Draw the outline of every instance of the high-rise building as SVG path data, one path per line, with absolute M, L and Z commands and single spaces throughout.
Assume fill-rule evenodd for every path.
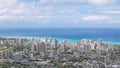
M 48 38 L 45 38 L 45 42 L 48 42 Z
M 100 37 L 98 40 L 98 49 L 101 50 L 102 44 L 102 39 Z
M 89 54 L 91 51 L 91 46 L 89 45 L 84 45 L 84 50 L 86 54 Z
M 120 49 L 118 48 L 114 48 L 114 52 L 115 60 L 116 63 L 120 64 Z
M 28 55 L 30 56 L 30 59 L 34 59 L 34 58 L 33 54 Z
M 54 41 L 55 45 L 54 43 L 55 47 L 53 48 L 57 49 L 58 45 L 58 40 L 55 39 L 55 43 Z
M 51 47 L 49 57 L 52 58 L 54 57 L 53 50 Z
M 67 47 L 66 44 L 67 46 L 67 41 L 63 41 L 61 48 L 62 49 L 62 53 L 66 56 Z
M 45 44 L 46 43 L 42 42 L 38 45 L 39 47 L 38 46 L 39 50 L 38 48 L 39 52 L 45 52 Z
M 9 52 L 9 58 L 12 58 L 14 54 L 14 52 L 15 51 L 11 50 Z
M 50 38 L 50 44 L 52 44 L 52 38 Z
M 44 55 L 45 53 L 45 43 L 44 42 L 38 43 L 37 42 L 35 43 L 31 46 L 32 53 L 39 53 L 40 55 Z
M 37 43 L 33 43 L 31 47 L 32 53 L 37 53 L 38 48 Z
M 18 60 L 16 61 L 21 60 L 23 59 L 23 57 L 22 53 L 16 52 L 14 55 L 14 60 Z
M 9 50 L 4 50 L 3 52 L 3 56 L 4 58 L 8 58 L 9 54 Z
M 3 59 L 3 51 L 0 51 L 0 59 Z

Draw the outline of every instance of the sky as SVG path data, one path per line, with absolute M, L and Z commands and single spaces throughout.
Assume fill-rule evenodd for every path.
M 120 28 L 120 0 L 0 0 L 0 28 Z

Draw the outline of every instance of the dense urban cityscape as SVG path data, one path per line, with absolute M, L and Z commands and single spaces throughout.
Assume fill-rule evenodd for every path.
M 0 0 L 0 68 L 120 68 L 120 0 Z
M 54 40 L 51 38 L 46 38 L 43 40 L 36 38 L 29 39 L 27 38 L 2 38 L 1 36 L 0 41 L 0 68 L 120 68 L 120 46 L 114 45 L 110 45 L 104 42 L 103 42 L 101 38 L 99 38 L 97 42 L 93 41 L 89 39 L 83 39 L 75 43 L 72 43 L 67 40 L 65 40 L 61 42 L 56 39 Z

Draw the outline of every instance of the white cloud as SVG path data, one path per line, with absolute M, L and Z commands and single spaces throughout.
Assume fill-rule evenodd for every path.
M 45 4 L 50 0 L 40 0 L 40 2 L 39 0 L 40 4 Z
M 73 13 L 76 11 L 73 9 L 65 9 L 59 12 L 62 14 L 71 13 Z
M 0 15 L 0 20 L 5 20 L 9 19 L 10 20 L 16 18 L 15 16 L 7 15 L 2 15 L 1 17 Z
M 113 4 L 117 2 L 117 0 L 88 0 L 89 3 L 96 5 L 104 5 L 109 4 Z
M 49 3 L 80 3 L 87 2 L 87 0 L 40 0 L 41 5 L 42 4 Z
M 111 14 L 120 14 L 120 10 L 99 10 L 101 11 L 96 11 L 100 13 Z
M 109 22 L 111 23 L 120 23 L 120 20 L 116 19 L 118 20 L 113 20 Z
M 30 18 L 28 19 L 33 18 L 33 19 L 37 17 L 35 16 L 44 16 L 48 15 L 46 16 L 50 15 L 50 10 L 51 12 L 52 8 L 51 6 L 39 6 L 38 3 L 34 2 L 34 1 L 30 3 L 24 2 L 25 1 L 19 2 L 17 1 L 19 0 L 0 0 L 0 20 L 11 20 L 15 19 L 13 20 L 18 19 L 16 20 L 21 19 L 23 19 L 24 16 L 24 19 Z
M 55 6 L 51 4 L 53 3 L 60 3 L 64 5 L 65 5 L 67 5 L 63 3 L 83 3 L 83 2 L 85 3 L 98 4 L 98 5 L 109 4 L 115 3 L 117 0 L 113 0 L 115 1 L 111 0 L 112 1 L 105 0 L 40 0 L 40 2 L 39 3 L 32 1 L 34 2 L 28 3 L 24 1 L 20 2 L 17 1 L 19 0 L 0 0 L 0 20 L 11 20 L 15 19 L 13 20 L 23 19 L 32 20 L 30 19 L 35 20 L 40 19 L 40 21 L 42 17 L 43 20 L 47 20 L 54 15 L 58 16 L 56 19 L 59 19 L 59 17 L 58 15 L 60 14 L 57 15 L 56 10 L 59 10 L 59 7 L 59 6 L 57 7 L 53 7 Z M 78 14 L 75 12 L 78 11 L 81 7 L 79 6 L 77 7 L 73 5 L 73 7 L 72 8 L 68 7 L 68 8 L 65 6 L 64 8 L 66 9 L 62 9 L 61 11 L 57 11 L 62 14 L 61 15 L 63 14 L 68 17 L 65 19 L 71 18 L 66 14 L 70 14 L 74 13 Z M 82 18 L 82 19 L 86 21 L 93 20 L 104 20 L 109 18 L 106 16 L 98 15 L 94 15 L 92 16 L 86 16 Z M 102 14 L 102 12 L 105 13 L 120 13 L 119 11 L 100 11 Z M 78 22 L 76 19 L 73 21 Z M 58 4 L 54 4 L 56 5 Z M 57 8 L 58 8 L 58 9 L 55 9 Z M 84 8 L 83 10 L 85 10 Z M 48 3 L 50 4 L 47 4 Z M 40 5 L 41 4 L 43 5 Z M 73 17 L 74 19 L 74 16 Z
M 30 21 L 28 22 L 35 21 L 40 21 L 40 23 L 45 22 L 43 23 L 48 23 L 49 20 L 50 22 L 51 17 L 49 16 L 19 16 L 5 15 L 1 15 L 0 17 L 0 21 Z
M 0 0 L 0 8 L 9 7 L 13 7 L 17 4 L 17 0 Z
M 2 8 L 4 9 L 0 9 L 0 15 L 3 14 L 7 13 L 8 11 L 8 9 L 6 8 Z
M 102 21 L 110 19 L 108 16 L 100 15 L 90 15 L 88 16 L 84 16 L 82 19 L 82 20 L 87 21 Z
M 28 12 L 29 14 L 29 9 L 31 9 L 31 6 L 29 4 L 25 3 L 18 3 L 17 0 L 0 0 L 0 12 L 1 10 L 0 14 L 3 15 L 7 15 L 5 14 L 9 15 L 13 15 L 24 14 Z
M 73 7 L 71 8 L 66 8 L 61 10 L 60 13 L 63 14 L 70 14 L 74 13 L 80 9 L 80 7 Z
M 40 4 L 51 4 L 55 3 L 56 4 L 57 3 L 58 4 L 71 3 L 87 3 L 95 5 L 100 5 L 113 4 L 118 2 L 118 0 L 40 0 Z

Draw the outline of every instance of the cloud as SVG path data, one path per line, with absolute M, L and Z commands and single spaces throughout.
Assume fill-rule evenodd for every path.
M 95 11 L 99 13 L 110 14 L 120 14 L 120 10 L 98 10 L 100 11 Z
M 40 0 L 40 3 L 42 4 L 49 3 L 53 3 L 51 4 L 56 3 L 80 3 L 87 2 L 87 0 Z
M 41 5 L 46 4 L 63 4 L 70 3 L 68 4 L 75 3 L 85 3 L 95 5 L 102 5 L 113 4 L 118 2 L 118 0 L 40 0 L 40 4 L 43 4 Z
M 24 14 L 30 11 L 28 10 L 31 9 L 32 5 L 30 6 L 29 4 L 25 3 L 18 3 L 18 1 L 16 0 L 0 0 L 0 11 L 3 11 L 1 12 L 0 13 L 2 15 L 7 15 L 5 14 L 11 15 L 20 14 Z
M 120 20 L 118 19 L 110 21 L 110 23 L 120 23 Z
M 101 5 L 112 4 L 117 3 L 117 0 L 88 0 L 89 3 L 95 5 Z
M 48 0 L 40 0 L 41 1 L 39 1 L 41 5 L 42 3 L 42 5 L 47 3 L 48 2 L 50 1 Z
M 71 14 L 76 12 L 81 8 L 79 7 L 73 7 L 71 8 L 67 8 L 63 9 L 58 13 L 63 14 Z
M 73 9 L 63 9 L 65 10 L 61 10 L 60 12 L 61 14 L 65 14 L 68 13 L 66 14 L 70 13 L 74 13 L 76 11 Z
M 51 6 L 39 6 L 39 4 L 38 3 L 33 1 L 30 3 L 28 3 L 24 1 L 20 2 L 17 0 L 0 0 L 0 20 L 17 20 L 21 19 L 25 20 L 26 19 L 27 20 L 29 18 L 31 20 L 30 18 L 34 18 L 32 19 L 36 18 L 35 21 L 37 19 L 36 16 L 49 16 L 51 14 L 50 10 L 51 12 L 52 8 Z
M 17 4 L 17 0 L 0 0 L 0 8 L 9 7 L 13 7 Z
M 1 16 L 0 15 L 0 20 L 11 19 L 15 18 L 15 16 L 5 15 Z
M 33 0 L 30 2 L 29 3 L 25 1 L 20 1 L 19 3 L 19 0 L 0 0 L 0 20 L 19 20 L 17 21 L 22 20 L 39 21 L 43 20 L 41 21 L 47 21 L 51 20 L 59 22 L 59 20 L 62 20 L 60 17 L 61 16 L 66 16 L 66 20 L 68 20 L 74 22 L 79 22 L 81 19 L 80 20 L 77 18 L 81 18 L 81 15 L 82 17 L 83 13 L 86 13 L 86 7 L 82 5 L 83 7 L 82 9 L 81 5 L 75 4 L 78 3 L 83 3 L 83 4 L 88 6 L 88 2 L 90 4 L 99 5 L 112 4 L 117 2 L 117 0 L 110 0 L 112 1 L 104 0 L 39 0 L 39 2 L 37 2 Z M 109 18 L 109 17 L 102 15 L 88 15 L 83 17 L 82 20 L 87 21 L 97 21 L 108 20 Z M 109 13 L 118 14 L 120 13 L 119 11 L 110 10 L 112 11 L 108 10 L 103 11 L 105 10 L 101 11 L 96 11 L 102 13 L 106 13 L 111 14 Z M 65 20 L 63 17 L 63 22 Z M 58 3 L 60 4 L 62 5 L 58 5 Z M 92 6 L 90 5 L 89 5 L 90 7 Z M 95 9 L 97 8 L 92 8 Z M 56 18 L 53 17 L 55 16 Z M 53 4 L 54 3 L 56 4 Z M 66 3 L 68 4 L 65 4 Z M 74 4 L 71 4 L 72 3 Z M 62 7 L 64 8 L 61 8 Z M 51 19 L 52 18 L 54 19 Z
M 85 16 L 81 19 L 84 21 L 102 21 L 110 19 L 108 16 L 100 15 L 87 15 L 89 16 Z

